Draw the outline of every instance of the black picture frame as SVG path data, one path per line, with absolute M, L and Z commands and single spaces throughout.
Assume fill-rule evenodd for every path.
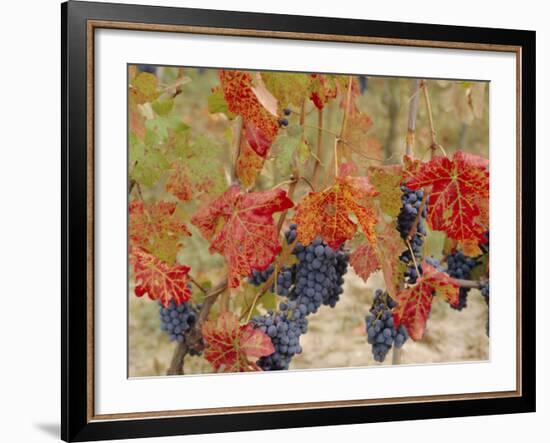
M 62 55 L 62 173 L 61 177 L 62 197 L 62 326 L 62 384 L 61 438 L 66 441 L 82 441 L 282 428 L 379 422 L 387 421 L 535 412 L 535 127 L 535 32 L 528 31 L 420 24 L 207 10 L 150 6 L 70 1 L 61 5 L 62 29 L 61 49 Z M 88 294 L 93 273 L 89 246 L 90 234 L 89 187 L 93 185 L 87 151 L 90 142 L 87 129 L 90 117 L 87 60 L 88 22 L 101 21 L 235 29 L 290 33 L 394 39 L 412 42 L 431 42 L 513 46 L 519 49 L 521 86 L 519 93 L 521 109 L 519 146 L 521 227 L 519 243 L 520 258 L 522 303 L 520 312 L 521 336 L 519 343 L 521 371 L 521 390 L 520 395 L 473 399 L 449 399 L 425 402 L 421 400 L 407 403 L 314 408 L 291 410 L 150 418 L 129 418 L 114 420 L 96 420 L 90 412 L 89 386 L 89 339 L 94 327 L 89 321 L 90 309 Z

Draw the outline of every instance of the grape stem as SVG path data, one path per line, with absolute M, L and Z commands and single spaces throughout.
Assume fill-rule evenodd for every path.
M 417 213 L 414 220 L 412 225 L 407 235 L 407 240 L 411 240 L 416 233 L 419 222 L 423 211 L 426 205 L 428 197 L 429 197 L 429 190 L 425 189 L 424 192 L 420 207 L 418 208 Z
M 205 294 L 207 294 L 207 290 L 201 285 L 196 281 L 196 279 L 189 274 L 187 274 L 187 275 L 189 279 L 199 290 Z
M 415 255 L 412 249 L 409 239 L 405 239 L 407 240 L 405 242 L 408 248 L 411 255 L 412 260 L 416 270 L 417 276 L 418 276 L 422 275 L 420 274 L 418 265 L 416 261 Z
M 298 241 L 297 237 L 293 242 L 285 247 L 282 252 L 278 261 L 279 266 L 275 266 L 274 271 L 264 283 L 259 291 L 254 298 L 249 308 L 241 314 L 240 320 L 246 317 L 246 323 L 249 322 L 255 307 L 258 301 L 269 289 L 272 285 L 278 273 L 278 269 L 281 269 L 288 258 L 294 249 L 295 246 Z
M 195 324 L 191 330 L 185 335 L 185 340 L 177 345 L 174 351 L 170 365 L 167 371 L 167 375 L 183 375 L 184 373 L 183 366 L 185 357 L 189 350 L 192 349 L 200 343 L 202 339 L 202 334 L 201 329 L 204 322 L 208 317 L 210 310 L 216 301 L 219 295 L 223 293 L 227 288 L 228 284 L 227 280 L 225 280 L 207 293 Z

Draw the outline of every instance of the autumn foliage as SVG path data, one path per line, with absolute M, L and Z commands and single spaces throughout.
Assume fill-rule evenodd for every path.
M 415 283 L 405 283 L 402 254 L 411 248 L 412 237 L 398 233 L 395 220 L 402 207 L 403 187 L 426 192 L 427 235 L 439 235 L 446 248 L 441 254 L 459 250 L 472 257 L 480 256 L 489 226 L 489 160 L 461 149 L 433 152 L 427 144 L 420 155 L 404 156 L 404 151 L 390 156 L 382 150 L 382 142 L 372 133 L 379 117 L 371 114 L 360 99 L 362 92 L 358 76 L 319 74 L 256 72 L 221 68 L 210 79 L 209 96 L 200 98 L 200 107 L 185 111 L 186 84 L 203 81 L 197 76 L 188 78 L 186 68 L 174 69 L 169 83 L 132 65 L 129 72 L 128 253 L 131 272 L 129 284 L 137 297 L 145 295 L 166 307 L 194 301 L 197 292 L 201 301 L 209 299 L 211 288 L 222 282 L 213 300 L 223 294 L 224 302 L 209 302 L 194 331 L 204 349 L 203 356 L 215 372 L 260 371 L 256 361 L 275 352 L 271 339 L 249 321 L 252 313 L 278 308 L 276 292 L 269 286 L 284 266 L 290 266 L 292 258 L 282 233 L 289 222 L 297 225 L 297 241 L 306 246 L 318 238 L 334 250 L 344 247 L 355 274 L 366 284 L 375 273 L 381 275 L 387 293 L 396 303 L 392 316 L 396 328 L 403 324 L 413 341 L 424 338 L 432 305 L 439 300 L 455 307 L 458 303 L 460 283 L 429 262 L 414 263 L 419 274 Z M 251 275 L 271 267 L 275 274 L 265 287 L 254 288 L 247 282 Z M 473 107 L 467 114 L 470 122 L 481 112 Z M 340 126 L 335 130 L 326 130 L 329 121 Z

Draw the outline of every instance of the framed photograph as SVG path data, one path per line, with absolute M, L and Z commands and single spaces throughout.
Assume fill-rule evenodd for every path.
M 62 5 L 62 439 L 80 441 L 526 412 L 535 411 L 535 32 L 525 31 L 69 1 Z

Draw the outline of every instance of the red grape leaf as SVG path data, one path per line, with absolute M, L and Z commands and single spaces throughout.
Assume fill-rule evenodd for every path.
M 163 261 L 170 265 L 175 264 L 177 252 L 181 246 L 181 236 L 192 236 L 185 224 L 180 221 L 176 213 L 176 203 L 161 201 L 150 203 L 145 203 L 140 200 L 129 202 L 129 238 L 131 247 L 138 247 L 153 254 Z
M 159 300 L 166 308 L 172 299 L 177 305 L 190 299 L 191 293 L 188 274 L 190 267 L 179 265 L 170 266 L 155 256 L 138 247 L 133 247 L 131 251 L 131 259 L 134 269 L 136 285 L 134 291 L 136 296 L 141 297 L 146 293 L 151 300 Z
M 458 150 L 454 155 L 452 160 L 446 157 L 436 157 L 428 162 L 422 163 L 418 169 L 407 183 L 408 187 L 414 190 L 431 187 L 427 221 L 433 230 L 444 231 L 450 238 L 458 240 L 477 239 L 482 239 L 486 228 L 480 222 L 481 211 L 479 201 L 488 200 L 489 196 L 489 181 L 488 160 Z
M 370 242 L 363 242 L 350 254 L 349 261 L 350 265 L 354 268 L 355 272 L 366 282 L 372 273 L 380 269 L 377 251 Z
M 219 253 L 225 257 L 229 270 L 229 287 L 233 288 L 239 286 L 240 277 L 251 275 L 252 269 L 262 270 L 266 268 L 281 250 L 276 226 L 273 219 L 273 213 L 285 210 L 294 206 L 283 189 L 275 189 L 259 192 L 242 192 L 239 187 L 234 185 L 229 188 L 225 193 L 206 206 L 198 210 L 192 218 L 192 222 L 211 243 L 210 253 Z
M 337 95 L 338 91 L 338 84 L 334 76 L 319 74 L 310 74 L 311 79 L 310 90 L 310 97 L 314 104 L 319 109 L 323 109 L 326 104 L 330 99 L 334 99 Z
M 336 249 L 347 240 L 351 239 L 357 231 L 357 225 L 349 216 L 354 215 L 360 225 L 367 239 L 372 242 L 376 241 L 374 229 L 377 217 L 375 212 L 371 205 L 371 201 L 376 192 L 365 177 L 348 177 L 337 177 L 335 184 L 321 192 L 311 192 L 297 205 L 294 219 L 298 227 L 298 238 L 301 243 L 308 244 L 319 235 L 331 248 Z
M 423 337 L 427 320 L 430 312 L 434 293 L 437 293 L 442 296 L 452 305 L 457 305 L 459 301 L 459 286 L 454 279 L 424 261 L 422 265 L 423 275 L 417 281 L 415 285 L 401 290 L 396 297 L 397 305 L 393 311 L 393 317 L 396 328 L 403 324 L 414 341 L 419 340 Z
M 233 312 L 225 311 L 215 320 L 206 321 L 202 326 L 202 335 L 206 345 L 204 356 L 217 372 L 243 372 L 260 370 L 256 363 L 259 358 L 272 354 L 275 350 L 269 337 L 259 329 L 255 329 L 251 323 L 240 325 L 238 317 Z
M 263 158 L 266 156 L 272 143 L 272 140 L 268 139 L 263 132 L 256 126 L 251 122 L 247 121 L 244 124 L 246 140 L 247 140 L 250 146 L 257 154 Z
M 403 179 L 403 170 L 401 165 L 389 165 L 385 166 L 371 166 L 368 170 L 368 176 L 370 181 L 379 193 L 379 197 L 380 207 L 383 212 L 395 218 L 399 214 L 402 203 L 401 202 L 402 191 L 401 193 L 400 185 Z
M 220 77 L 222 88 L 229 111 L 242 117 L 245 126 L 252 125 L 254 131 L 246 131 L 246 136 L 252 148 L 261 156 L 265 158 L 267 154 L 269 147 L 276 136 L 279 128 L 277 118 L 264 108 L 253 89 L 253 79 L 251 74 L 243 71 L 229 70 L 220 70 Z M 261 144 L 256 141 L 260 139 L 264 140 Z

